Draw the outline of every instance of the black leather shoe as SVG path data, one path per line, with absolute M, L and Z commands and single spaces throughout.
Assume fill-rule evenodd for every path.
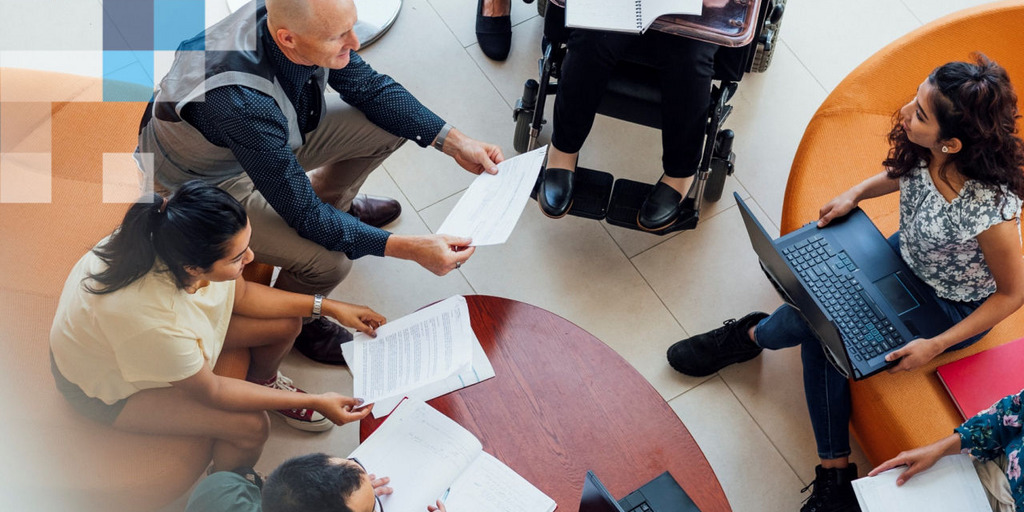
M 637 222 L 642 229 L 650 231 L 657 231 L 671 226 L 677 219 L 680 212 L 683 196 L 670 186 L 662 182 L 658 182 L 645 199 L 638 213 Z
M 731 319 L 723 323 L 723 327 L 676 342 L 667 350 L 667 359 L 672 368 L 686 375 L 698 377 L 710 375 L 729 365 L 753 359 L 762 352 L 762 348 L 749 339 L 748 330 L 769 315 L 762 312 L 755 312 L 747 315 L 739 320 Z
M 538 202 L 544 214 L 553 218 L 561 218 L 567 214 L 572 204 L 573 196 L 574 172 L 566 169 L 558 168 L 546 168 L 541 171 L 541 181 L 538 193 Z
M 365 194 L 358 194 L 354 199 L 350 208 L 349 213 L 357 218 L 362 222 L 369 225 L 380 228 L 396 220 L 401 215 L 401 205 L 397 200 L 390 198 L 378 196 L 373 196 Z
M 498 61 L 504 61 L 510 52 L 511 40 L 511 26 L 510 15 L 492 17 L 483 15 L 483 0 L 478 0 L 476 20 L 476 35 L 480 48 L 488 58 Z
M 352 333 L 343 327 L 325 318 L 321 318 L 304 325 L 293 346 L 305 356 L 317 362 L 334 365 L 342 365 L 346 364 L 341 348 L 342 343 L 352 341 L 353 337 Z

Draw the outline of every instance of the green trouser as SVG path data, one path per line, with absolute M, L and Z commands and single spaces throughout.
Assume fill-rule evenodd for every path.
M 261 498 L 261 492 L 258 486 L 237 473 L 225 471 L 221 471 L 208 476 L 198 484 L 188 501 L 185 512 L 261 512 L 262 507 Z

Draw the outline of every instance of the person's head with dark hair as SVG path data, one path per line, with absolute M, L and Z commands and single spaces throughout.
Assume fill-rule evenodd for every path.
M 316 453 L 288 459 L 270 474 L 262 490 L 262 512 L 373 512 L 376 504 L 374 489 L 369 476 L 361 466 L 353 460 L 330 456 L 323 453 Z
M 192 181 L 185 184 L 168 199 L 154 195 L 138 202 L 129 208 L 122 223 L 104 244 L 94 249 L 94 253 L 107 264 L 107 268 L 86 278 L 84 285 L 89 292 L 100 294 L 110 293 L 130 285 L 153 269 L 158 259 L 174 278 L 179 288 L 188 290 L 202 280 L 223 281 L 237 278 L 246 264 L 252 261 L 253 256 L 248 247 L 251 231 L 244 208 L 227 192 L 199 181 Z
M 1024 197 L 1024 143 L 1018 135 L 1016 122 L 1018 117 L 1017 96 L 1004 69 L 981 54 L 974 54 L 974 62 L 951 62 L 936 68 L 918 88 L 917 96 L 894 116 L 896 121 L 889 135 L 891 150 L 884 164 L 893 178 L 905 175 L 922 164 L 939 163 L 940 176 L 947 180 L 950 171 L 954 171 L 966 179 L 973 179 L 990 185 L 1003 186 L 1017 195 Z

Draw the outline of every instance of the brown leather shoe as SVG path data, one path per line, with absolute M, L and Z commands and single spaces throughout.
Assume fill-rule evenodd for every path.
M 353 340 L 353 334 L 343 327 L 325 318 L 321 318 L 304 325 L 293 346 L 308 358 L 321 363 L 335 365 L 346 365 L 340 344 Z
M 369 225 L 380 228 L 392 222 L 400 216 L 401 212 L 401 205 L 397 200 L 390 198 L 378 196 L 373 196 L 365 194 L 358 194 L 353 201 L 349 213 L 357 218 L 362 222 Z

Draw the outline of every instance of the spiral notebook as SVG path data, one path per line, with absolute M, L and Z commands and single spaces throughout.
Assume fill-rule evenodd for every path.
M 639 33 L 646 31 L 657 17 L 668 14 L 689 15 L 701 15 L 703 0 L 566 0 L 566 27 L 582 28 Z

